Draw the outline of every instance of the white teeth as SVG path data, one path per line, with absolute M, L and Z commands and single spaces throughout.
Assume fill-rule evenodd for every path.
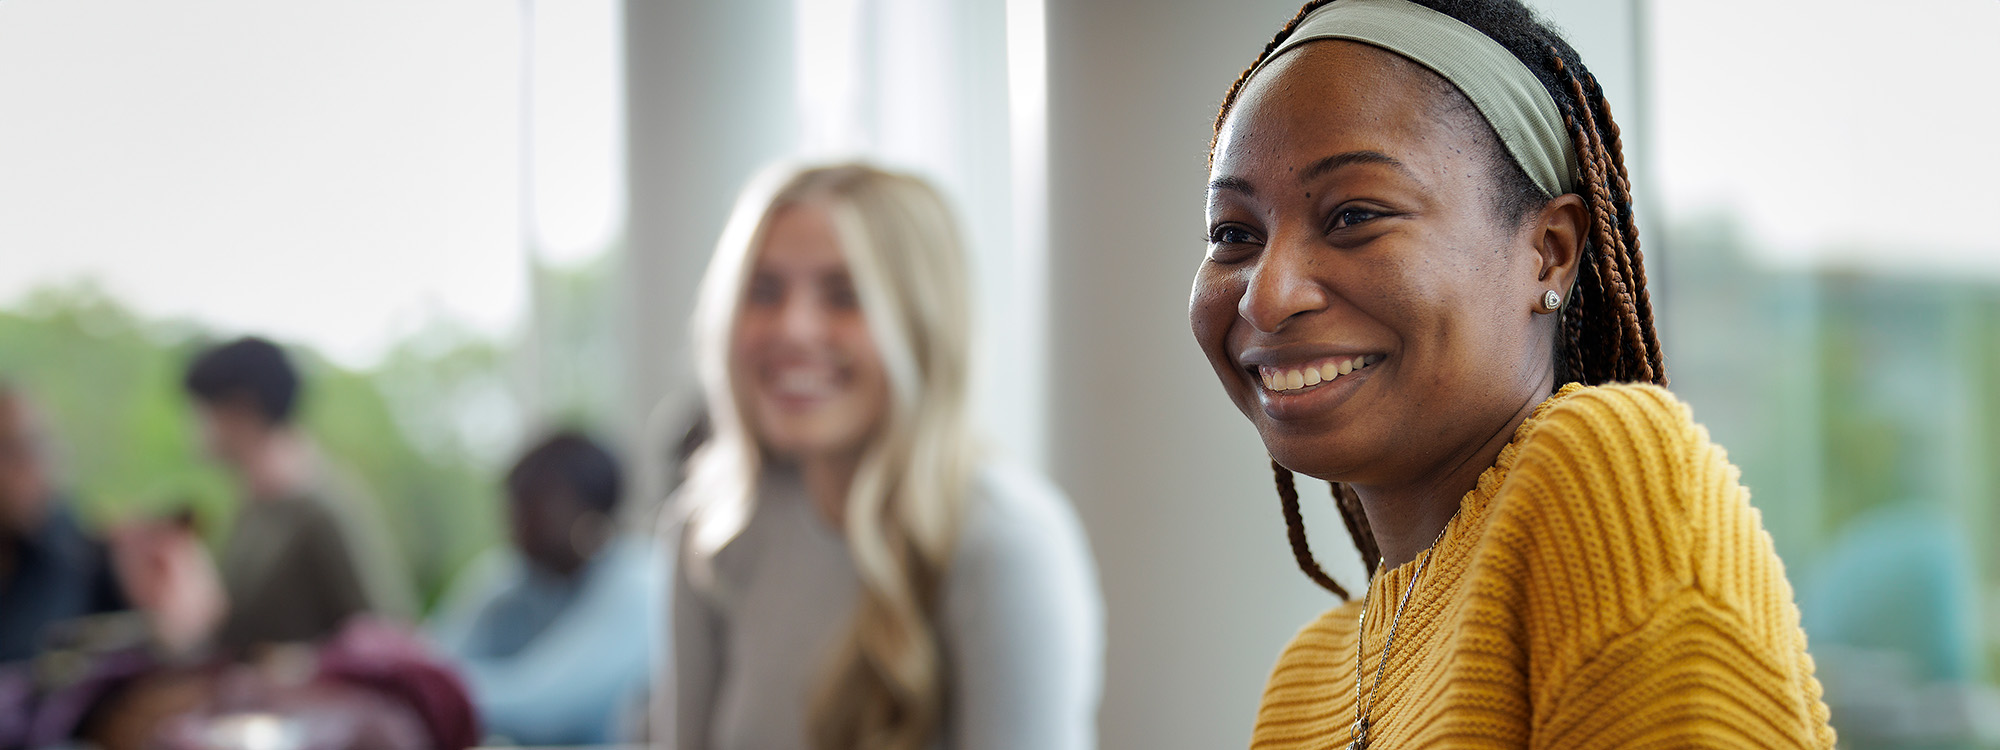
M 1339 360 L 1329 360 L 1315 367 L 1285 370 L 1275 370 L 1263 367 L 1258 368 L 1260 377 L 1266 389 L 1277 392 L 1290 391 L 1334 381 L 1339 377 L 1369 366 L 1381 360 L 1383 355 L 1365 355 Z
M 776 389 L 782 392 L 800 395 L 813 395 L 832 390 L 833 382 L 828 373 L 810 370 L 795 370 L 780 371 L 775 378 Z

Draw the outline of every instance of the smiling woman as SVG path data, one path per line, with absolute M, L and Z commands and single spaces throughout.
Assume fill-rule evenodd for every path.
M 1372 578 L 1363 598 L 1334 609 L 1301 631 L 1271 674 L 1253 747 L 1553 747 L 1696 746 L 1831 747 L 1832 735 L 1783 570 L 1727 459 L 1670 393 L 1652 318 L 1619 137 L 1602 92 L 1574 50 L 1515 0 L 1339 0 L 1309 3 L 1233 86 L 1217 119 L 1208 200 L 1209 250 L 1197 273 L 1189 309 L 1194 334 L 1229 396 L 1256 427 L 1273 459 L 1293 550 L 1309 576 L 1344 599 L 1347 591 L 1321 570 L 1307 548 L 1292 471 L 1328 481 Z
M 679 748 L 1066 749 L 1092 747 L 1101 664 L 1101 609 L 1089 552 L 1067 500 L 1036 476 L 997 469 L 975 450 L 969 400 L 970 304 L 959 236 L 941 195 L 920 179 L 859 164 L 774 169 L 745 191 L 702 284 L 694 322 L 697 366 L 716 432 L 694 457 L 680 498 L 687 517 L 674 598 L 675 703 L 669 719 Z

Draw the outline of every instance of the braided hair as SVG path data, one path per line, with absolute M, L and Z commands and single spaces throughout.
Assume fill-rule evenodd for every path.
M 1569 383 L 1646 382 L 1665 386 L 1667 380 L 1634 219 L 1631 186 L 1624 160 L 1620 127 L 1614 122 L 1604 93 L 1575 50 L 1519 0 L 1410 0 L 1467 24 L 1500 44 L 1530 69 L 1558 106 L 1577 156 L 1582 176 L 1578 189 L 1591 221 L 1574 290 L 1565 301 L 1554 355 L 1558 386 Z M 1489 123 L 1490 158 L 1497 180 L 1496 213 L 1516 223 L 1550 201 L 1505 151 Z M 1307 543 L 1292 471 L 1272 461 L 1290 545 L 1301 569 L 1316 583 L 1344 599 L 1349 594 L 1319 566 Z M 1347 484 L 1331 483 L 1336 505 L 1371 577 L 1381 555 L 1358 497 Z M 1250 73 L 1260 66 L 1310 12 L 1337 0 L 1311 0 L 1273 37 L 1256 59 L 1233 83 L 1214 122 L 1216 140 Z M 1211 140 L 1211 165 L 1218 141 Z M 1454 88 L 1450 95 L 1464 99 Z

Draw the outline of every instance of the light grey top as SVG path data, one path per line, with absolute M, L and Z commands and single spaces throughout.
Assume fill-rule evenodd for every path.
M 1101 689 L 1103 613 L 1094 565 L 1075 513 L 1056 487 L 1024 472 L 990 468 L 979 474 L 942 594 L 940 622 L 948 694 L 939 747 L 948 750 L 1085 750 L 1096 747 L 1095 718 Z M 683 565 L 676 566 L 673 600 L 674 694 L 669 726 L 680 750 L 807 750 L 808 711 L 835 649 L 848 634 L 860 585 L 842 535 L 815 510 L 795 475 L 769 471 L 761 484 L 756 510 L 742 534 L 716 554 L 713 590 L 694 588 Z

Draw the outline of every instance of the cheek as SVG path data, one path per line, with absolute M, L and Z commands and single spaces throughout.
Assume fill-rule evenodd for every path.
M 1479 402 L 1501 373 L 1513 370 L 1518 338 L 1505 303 L 1503 259 L 1475 237 L 1459 236 L 1436 237 L 1427 253 L 1406 255 L 1377 278 L 1381 293 L 1374 314 L 1397 333 L 1403 347 L 1404 365 L 1395 370 L 1399 377 L 1390 380 L 1413 407 L 1433 416 Z
M 1241 274 L 1205 261 L 1196 274 L 1189 304 L 1190 329 L 1198 344 L 1212 360 L 1227 360 L 1227 335 L 1237 317 L 1237 307 L 1245 288 Z
M 1423 237 L 1381 257 L 1367 267 L 1359 268 L 1347 284 L 1366 314 L 1392 330 L 1403 345 L 1420 349 L 1415 354 L 1433 356 L 1437 344 L 1465 334 L 1460 319 L 1476 306 L 1468 294 L 1484 282 L 1480 276 L 1491 272 L 1463 261 L 1464 252 L 1452 246 L 1452 237 Z
M 886 369 L 879 350 L 863 316 L 857 313 L 839 317 L 829 329 L 853 372 L 862 396 L 871 400 L 886 397 L 887 387 Z
M 750 377 L 759 356 L 774 339 L 777 328 L 773 315 L 753 309 L 746 309 L 734 324 L 730 337 L 729 355 L 732 375 L 739 377 Z

